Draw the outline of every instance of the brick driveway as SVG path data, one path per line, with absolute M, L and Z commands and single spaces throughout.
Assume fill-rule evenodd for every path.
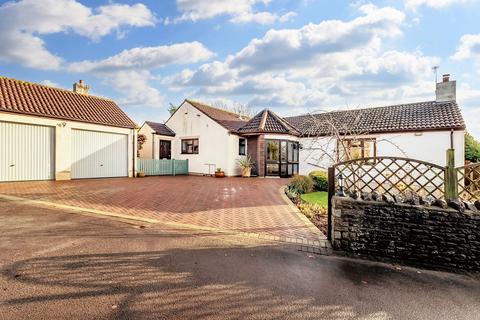
M 283 237 L 317 240 L 322 234 L 309 228 L 280 195 L 279 188 L 288 183 L 288 179 L 251 179 L 233 178 L 217 179 L 208 177 L 179 176 L 175 177 L 149 177 L 142 179 L 130 179 L 126 178 L 65 181 L 55 181 L 0 183 L 0 194 L 3 194 L 37 200 L 47 201 L 60 204 L 156 219 L 161 221 L 187 224 L 218 229 L 266 234 Z

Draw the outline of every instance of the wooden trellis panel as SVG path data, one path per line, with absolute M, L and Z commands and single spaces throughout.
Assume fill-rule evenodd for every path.
M 480 200 L 480 163 L 472 163 L 457 169 L 458 184 L 459 192 L 459 196 L 463 199 L 470 201 Z
M 335 173 L 337 177 L 341 173 L 344 178 L 344 185 L 347 190 L 359 190 L 363 192 L 371 192 L 375 191 L 381 194 L 388 194 L 392 196 L 410 190 L 415 191 L 418 195 L 431 196 L 436 199 L 444 199 L 445 179 L 445 168 L 435 164 L 413 159 L 396 157 L 377 157 L 375 158 L 365 158 L 352 160 L 339 163 L 335 165 Z M 338 179 L 335 179 L 335 189 L 338 190 Z

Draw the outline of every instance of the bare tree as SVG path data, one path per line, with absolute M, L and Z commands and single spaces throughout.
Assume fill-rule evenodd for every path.
M 251 106 L 247 104 L 237 103 L 234 104 L 229 106 L 225 102 L 221 100 L 218 100 L 214 102 L 213 101 L 212 105 L 217 108 L 237 114 L 241 116 L 246 119 L 249 119 L 253 117 L 256 113 L 255 109 L 251 107 Z
M 320 110 L 306 115 L 298 126 L 300 126 L 306 134 L 306 138 L 310 138 L 310 146 L 308 146 L 307 163 L 311 165 L 325 170 L 331 164 L 341 161 L 351 160 L 356 158 L 371 157 L 365 154 L 365 143 L 372 143 L 368 149 L 376 147 L 372 144 L 386 143 L 390 144 L 404 156 L 406 156 L 406 152 L 397 144 L 391 139 L 372 137 L 372 135 L 362 127 L 361 123 L 365 116 L 365 109 L 353 109 L 348 115 L 348 119 L 342 118 L 338 112 L 326 112 Z M 361 154 L 356 153 L 360 148 Z
M 236 103 L 236 104 L 226 109 L 232 112 L 240 115 L 247 118 L 252 118 L 256 113 L 255 109 L 253 108 L 249 105 L 248 104 Z

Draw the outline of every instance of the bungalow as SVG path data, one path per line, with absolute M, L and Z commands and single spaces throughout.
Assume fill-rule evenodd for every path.
M 88 95 L 89 87 L 81 80 L 73 85 L 73 91 L 45 86 L 4 77 L 0 77 L 0 181 L 51 180 L 60 180 L 108 177 L 125 177 L 134 175 L 134 169 L 136 141 L 136 125 L 112 100 Z
M 344 160 L 344 156 L 347 152 L 352 157 L 389 156 L 408 157 L 443 165 L 446 161 L 445 151 L 450 148 L 455 148 L 457 166 L 463 165 L 465 124 L 459 108 L 455 101 L 456 95 L 456 83 L 445 76 L 442 82 L 437 84 L 436 101 L 431 101 L 372 108 L 349 110 L 282 118 L 267 108 L 250 119 L 191 100 L 185 100 L 171 117 L 163 124 L 150 122 L 146 122 L 139 131 L 147 136 L 144 150 L 140 152 L 140 157 L 154 159 L 164 158 L 189 159 L 189 169 L 192 174 L 204 174 L 212 172 L 212 168 L 222 168 L 228 176 L 240 175 L 240 170 L 237 165 L 237 160 L 248 155 L 256 162 L 252 173 L 259 176 L 274 176 L 287 177 L 297 173 L 306 174 L 312 170 L 325 169 L 336 162 Z

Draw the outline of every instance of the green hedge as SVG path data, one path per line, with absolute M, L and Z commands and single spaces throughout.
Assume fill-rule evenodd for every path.
M 313 181 L 315 190 L 318 191 L 328 191 L 328 180 L 327 173 L 324 171 L 312 171 L 309 175 L 310 177 Z

